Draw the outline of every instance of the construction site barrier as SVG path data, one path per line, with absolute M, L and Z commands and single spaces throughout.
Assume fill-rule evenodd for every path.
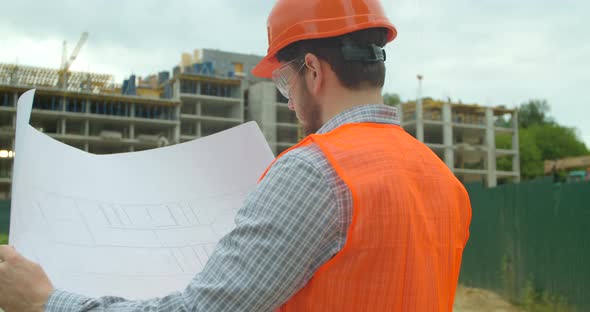
M 574 306 L 580 311 L 590 311 L 590 182 L 556 184 L 549 180 L 516 183 L 486 189 L 480 185 L 467 185 L 473 209 L 473 215 L 470 230 L 470 239 L 464 252 L 460 279 L 460 283 L 466 286 L 489 289 L 502 295 L 511 301 L 525 304 L 532 299 Z M 0 201 L 0 233 L 8 233 L 10 201 Z
M 502 185 L 495 188 L 485 188 L 480 185 L 467 185 L 472 204 L 473 214 L 470 230 L 471 235 L 464 253 L 460 278 L 460 283 L 469 286 L 493 290 L 512 301 L 526 305 L 545 300 L 548 304 L 573 306 L 579 311 L 590 311 L 590 183 L 586 182 L 562 184 L 556 184 L 550 179 L 515 184 Z

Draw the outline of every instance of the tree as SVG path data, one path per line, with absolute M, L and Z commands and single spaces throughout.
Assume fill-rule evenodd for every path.
M 505 133 L 497 133 L 496 138 L 496 148 L 501 149 L 512 149 L 512 135 Z M 513 167 L 512 162 L 512 156 L 504 156 L 499 158 L 498 156 L 496 166 L 497 170 L 504 171 L 512 171 Z
M 524 129 L 520 129 L 519 134 L 519 153 L 521 177 L 524 180 L 532 179 L 536 177 L 544 176 L 544 166 L 542 154 L 536 144 L 536 138 L 534 134 L 529 131 L 525 131 Z
M 521 174 L 523 179 L 530 179 L 544 175 L 544 160 L 550 160 L 568 157 L 572 157 L 584 155 L 589 153 L 588 149 L 580 138 L 576 135 L 575 128 L 564 127 L 556 123 L 548 114 L 550 107 L 546 100 L 531 100 L 526 103 L 522 104 L 519 109 L 519 147 Z M 507 134 L 499 134 L 496 138 L 496 147 L 502 149 L 507 149 L 511 148 L 511 135 Z M 512 169 L 512 160 L 508 157 L 500 157 L 497 162 L 497 166 L 498 170 L 508 171 Z
M 548 116 L 550 110 L 550 106 L 546 100 L 532 99 L 526 103 L 522 104 L 518 110 L 519 116 L 518 115 L 519 128 L 527 128 L 533 125 L 555 124 L 554 120 Z
M 384 103 L 386 105 L 395 107 L 399 105 L 401 103 L 401 99 L 399 95 L 395 93 L 386 93 L 383 95 Z
M 584 143 L 578 138 L 573 128 L 564 127 L 556 124 L 546 124 L 544 125 L 533 125 L 528 128 L 520 129 L 520 133 L 519 137 L 521 158 L 521 170 L 523 178 L 532 178 L 543 175 L 543 164 L 544 160 L 561 159 L 559 158 L 581 156 L 587 154 L 588 150 Z

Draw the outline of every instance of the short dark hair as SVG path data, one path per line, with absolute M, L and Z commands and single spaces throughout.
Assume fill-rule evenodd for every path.
M 342 51 L 343 40 L 350 42 L 360 47 L 364 47 L 373 44 L 383 48 L 387 42 L 387 29 L 383 28 L 369 28 L 346 34 L 341 36 L 297 41 L 280 50 L 277 54 L 278 61 L 285 62 L 304 57 L 308 53 L 314 54 L 320 59 L 328 63 L 344 87 L 351 89 L 359 89 L 369 87 L 383 87 L 385 78 L 385 66 L 383 61 L 375 62 L 349 61 L 345 60 Z

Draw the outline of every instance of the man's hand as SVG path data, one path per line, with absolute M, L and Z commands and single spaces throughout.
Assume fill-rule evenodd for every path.
M 28 260 L 21 255 L 12 247 L 5 245 L 0 245 L 0 307 L 7 312 L 32 311 L 43 311 L 49 297 L 53 291 L 53 286 L 42 268 L 37 264 Z

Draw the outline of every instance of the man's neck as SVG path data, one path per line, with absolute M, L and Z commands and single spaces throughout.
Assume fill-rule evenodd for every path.
M 326 98 L 326 105 L 323 105 L 322 120 L 323 124 L 327 123 L 331 119 L 340 113 L 351 108 L 368 104 L 383 104 L 383 98 L 380 89 L 354 90 L 344 89 L 334 93 L 330 96 Z

